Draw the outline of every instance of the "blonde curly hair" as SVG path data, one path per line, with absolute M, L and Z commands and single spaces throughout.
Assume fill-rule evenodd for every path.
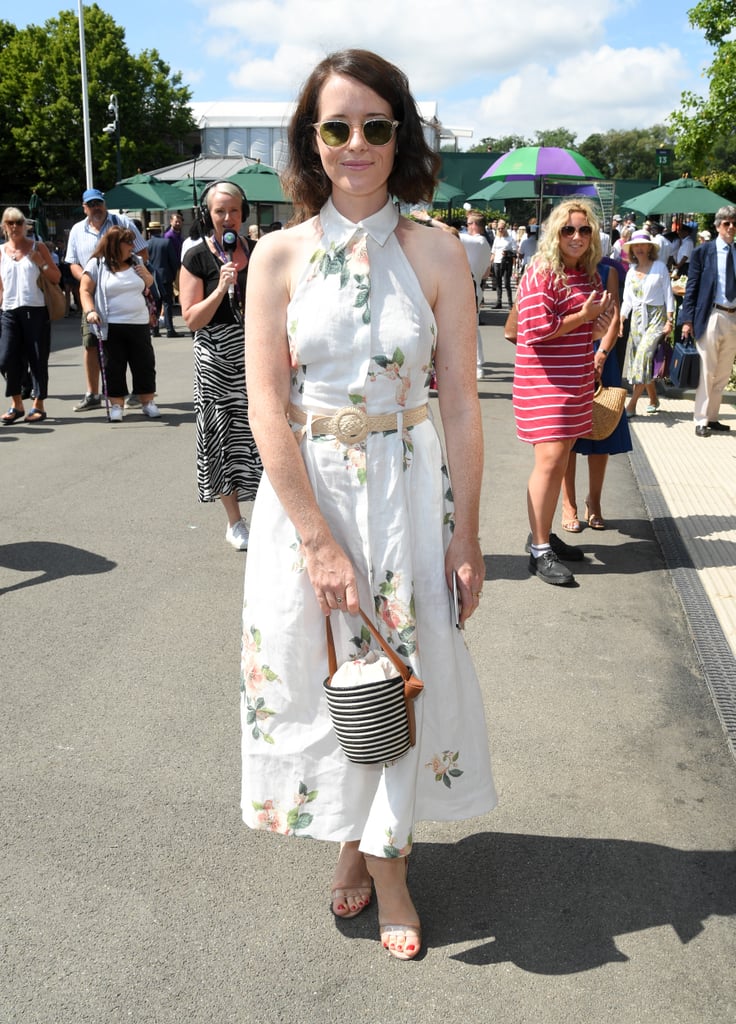
M 578 269 L 583 270 L 592 281 L 596 280 L 598 264 L 602 257 L 600 233 L 600 223 L 592 205 L 584 199 L 574 198 L 564 201 L 555 207 L 544 224 L 538 250 L 532 263 L 536 272 L 551 273 L 555 279 L 564 284 L 567 279 L 567 269 L 564 264 L 559 244 L 560 229 L 568 223 L 571 214 L 578 213 L 582 214 L 592 229 L 590 242 L 578 265 Z

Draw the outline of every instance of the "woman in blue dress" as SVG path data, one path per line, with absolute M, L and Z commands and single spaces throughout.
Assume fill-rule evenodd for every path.
M 602 492 L 609 455 L 625 453 L 633 449 L 627 417 L 622 416 L 616 428 L 610 436 L 597 442 L 584 437 L 578 439 L 572 449 L 562 487 L 562 528 L 569 532 L 577 533 L 582 531 L 583 523 L 578 516 L 575 483 L 577 454 L 588 456 L 588 492 L 585 502 L 584 520 L 591 529 L 602 530 L 607 526 L 602 517 L 601 506 Z M 595 354 L 594 361 L 596 377 L 604 387 L 621 387 L 622 380 L 616 354 L 616 342 L 619 328 L 620 288 L 620 272 L 614 260 L 603 259 L 597 268 L 604 285 L 613 296 L 616 304 L 617 314 L 613 319 L 605 336 L 594 345 Z

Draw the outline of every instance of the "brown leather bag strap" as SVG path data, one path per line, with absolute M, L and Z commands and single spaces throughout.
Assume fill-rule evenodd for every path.
M 402 661 L 384 639 L 362 609 L 359 609 L 359 613 L 370 632 L 383 651 L 390 660 L 405 683 L 410 688 L 407 694 L 410 699 L 416 698 L 424 685 L 414 674 L 411 668 Z M 329 678 L 333 676 L 337 669 L 337 665 L 333 634 L 331 628 L 330 615 L 325 617 L 327 644 Z

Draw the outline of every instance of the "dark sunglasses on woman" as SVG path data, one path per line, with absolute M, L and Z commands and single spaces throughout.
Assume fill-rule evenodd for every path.
M 400 122 L 387 118 L 378 117 L 366 119 L 360 126 L 365 142 L 373 146 L 385 146 L 390 142 Z M 323 143 L 331 148 L 341 147 L 347 144 L 352 134 L 353 126 L 347 121 L 340 119 L 332 119 L 312 124 L 312 127 L 317 130 Z
M 588 225 L 585 225 L 578 227 L 571 225 L 565 225 L 560 230 L 560 235 L 567 237 L 573 237 L 576 232 L 582 237 L 587 237 L 592 235 L 592 227 Z

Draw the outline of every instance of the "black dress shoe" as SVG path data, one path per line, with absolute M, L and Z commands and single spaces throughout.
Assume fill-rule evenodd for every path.
M 166 337 L 171 338 L 177 338 L 183 336 L 178 332 L 174 330 L 172 331 L 167 331 Z
M 553 550 L 547 549 L 538 558 L 530 554 L 528 567 L 530 572 L 545 582 L 552 585 L 568 585 L 575 582 L 574 576 L 567 567 L 561 564 Z
M 707 426 L 711 431 L 718 432 L 726 432 L 730 431 L 730 426 L 722 423 L 718 421 L 709 421 Z
M 580 561 L 584 560 L 584 553 L 580 548 L 573 546 L 567 544 L 552 532 L 549 536 L 549 543 L 552 550 L 558 558 L 568 561 Z M 532 536 L 530 532 L 525 545 L 525 551 L 531 553 L 531 548 Z
M 699 425 L 695 427 L 695 432 L 696 436 L 701 437 L 710 437 L 712 432 L 710 426 L 705 426 Z
M 496 309 L 501 309 L 502 307 L 501 303 L 497 303 L 491 308 Z

